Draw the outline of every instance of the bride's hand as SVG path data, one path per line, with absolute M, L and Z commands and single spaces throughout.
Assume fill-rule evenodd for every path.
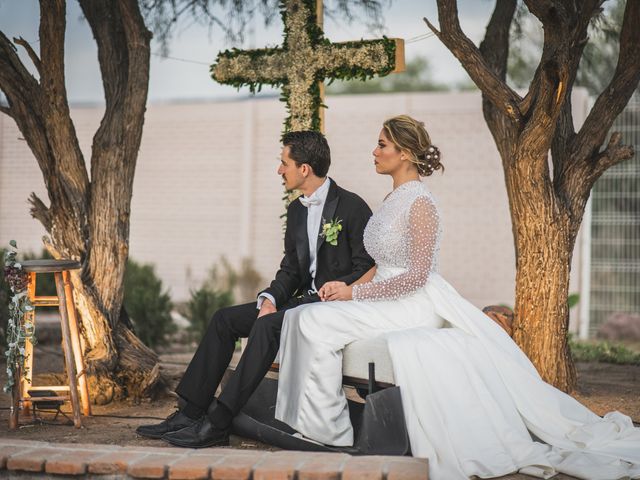
M 340 286 L 345 284 L 344 282 L 334 281 L 329 281 L 322 286 L 318 292 L 319 297 L 322 301 L 326 301 L 328 296 L 333 293 Z
M 322 301 L 351 300 L 352 300 L 352 287 L 348 285 L 344 282 L 335 281 L 331 281 L 324 284 L 321 288 L 318 293 Z

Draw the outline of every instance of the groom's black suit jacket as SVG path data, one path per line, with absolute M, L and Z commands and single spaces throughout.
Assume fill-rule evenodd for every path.
M 324 206 L 318 235 L 320 235 L 323 223 L 341 220 L 342 229 L 339 233 L 336 247 L 330 244 L 322 237 L 318 238 L 317 244 L 315 286 L 319 290 L 326 281 L 342 281 L 350 285 L 375 265 L 373 259 L 366 253 L 363 242 L 363 232 L 372 212 L 366 203 L 357 195 L 341 188 L 330 178 L 330 186 Z M 284 241 L 285 253 L 279 269 L 269 287 L 262 292 L 271 294 L 276 301 L 278 308 L 286 304 L 291 298 L 302 294 L 311 288 L 309 244 L 307 229 L 307 216 L 308 210 L 299 200 L 295 200 L 288 206 L 285 237 Z
M 285 238 L 285 254 L 275 278 L 264 292 L 271 294 L 276 301 L 277 311 L 257 319 L 258 311 L 255 302 L 220 309 L 214 314 L 207 331 L 176 390 L 183 399 L 203 410 L 207 410 L 232 356 L 237 338 L 249 337 L 248 344 L 233 374 L 229 378 L 218 400 L 235 416 L 246 403 L 270 367 L 278 351 L 282 324 L 286 309 L 319 300 L 317 294 L 296 298 L 311 289 L 309 244 L 307 230 L 307 208 L 296 199 L 288 208 Z M 342 229 L 337 238 L 337 246 L 331 245 L 322 238 L 318 238 L 317 247 L 315 285 L 318 289 L 327 281 L 336 280 L 350 284 L 357 280 L 374 265 L 373 259 L 366 253 L 363 243 L 363 232 L 372 212 L 360 197 L 339 187 L 331 181 L 322 216 L 325 222 L 341 220 Z M 215 409 L 221 413 L 225 409 Z

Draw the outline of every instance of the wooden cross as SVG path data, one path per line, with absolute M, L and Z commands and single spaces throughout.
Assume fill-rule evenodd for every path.
M 228 50 L 219 54 L 216 63 L 211 68 L 212 77 L 218 82 L 239 87 L 247 85 L 253 94 L 264 84 L 282 88 L 282 98 L 287 104 L 289 115 L 285 122 L 285 131 L 312 130 L 324 131 L 323 109 L 324 79 L 348 79 L 357 78 L 365 80 L 374 76 L 404 71 L 404 41 L 400 39 L 386 39 L 333 43 L 325 39 L 322 29 L 323 9 L 322 0 L 283 0 L 280 5 L 285 29 L 285 39 L 282 47 L 250 50 Z

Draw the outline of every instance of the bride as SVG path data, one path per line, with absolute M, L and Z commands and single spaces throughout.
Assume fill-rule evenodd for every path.
M 422 123 L 404 114 L 385 121 L 373 154 L 376 172 L 392 176 L 394 188 L 371 218 L 364 233 L 364 244 L 377 265 L 353 285 L 330 281 L 318 291 L 323 303 L 302 306 L 285 313 L 280 349 L 280 374 L 275 417 L 313 440 L 336 446 L 353 445 L 353 434 L 342 384 L 342 348 L 355 340 L 385 335 L 392 360 L 395 380 L 400 389 L 413 456 L 429 458 L 430 479 L 462 479 L 475 475 L 483 478 L 499 476 L 516 471 L 548 479 L 560 471 L 580 478 L 599 479 L 640 478 L 640 431 L 627 416 L 614 411 L 601 418 L 569 396 L 544 382 L 526 356 L 500 327 L 462 297 L 437 273 L 440 226 L 437 207 L 429 190 L 420 178 L 442 168 L 439 150 L 432 143 Z M 453 328 L 442 328 L 445 319 Z

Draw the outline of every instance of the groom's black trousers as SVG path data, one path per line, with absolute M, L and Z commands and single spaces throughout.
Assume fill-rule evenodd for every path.
M 190 403 L 206 411 L 213 400 L 217 388 L 233 356 L 237 339 L 243 337 L 248 337 L 248 342 L 235 371 L 230 377 L 218 399 L 234 416 L 239 413 L 268 371 L 274 360 L 279 348 L 281 330 L 285 311 L 302 304 L 319 301 L 316 294 L 292 299 L 276 312 L 257 318 L 258 312 L 255 301 L 250 303 L 221 309 L 214 314 L 204 335 L 176 390 L 177 394 Z

